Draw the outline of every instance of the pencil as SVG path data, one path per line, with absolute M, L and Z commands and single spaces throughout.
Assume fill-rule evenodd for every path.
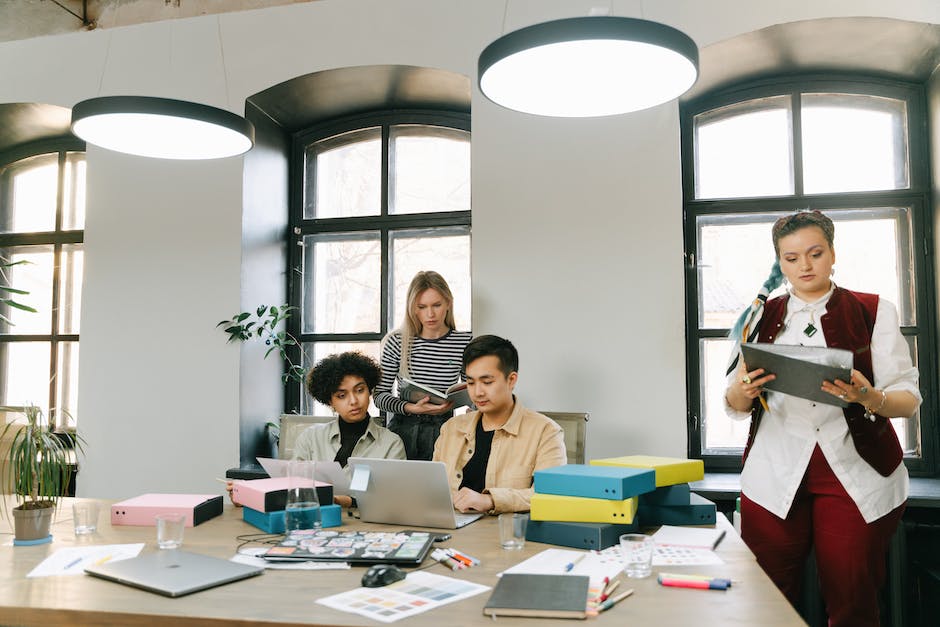
M 577 565 L 579 563 L 589 554 L 587 553 L 583 553 L 577 558 L 571 562 L 568 563 L 565 567 L 565 572 L 571 572 Z
M 597 608 L 601 612 L 608 610 L 621 601 L 626 598 L 633 594 L 634 589 L 629 589 L 612 598 L 605 601 Z
M 600 602 L 605 602 L 615 589 L 620 585 L 621 581 L 618 579 L 609 585 L 603 592 L 600 598 Z

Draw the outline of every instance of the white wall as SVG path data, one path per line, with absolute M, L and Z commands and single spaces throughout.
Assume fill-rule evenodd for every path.
M 542 409 L 591 411 L 587 454 L 596 457 L 634 452 L 685 455 L 685 419 L 681 195 L 677 105 L 673 102 L 645 112 L 599 120 L 548 120 L 508 112 L 486 101 L 475 88 L 472 102 L 474 331 L 504 334 L 520 347 L 522 361 L 519 392 L 525 403 Z M 79 494 L 118 498 L 145 491 L 219 491 L 212 479 L 237 462 L 238 397 L 240 353 L 213 326 L 240 308 L 241 159 L 192 164 L 152 161 L 88 149 L 88 210 L 84 309 L 82 313 L 79 415 L 90 453 L 79 477 Z M 502 32 L 503 0 L 325 0 L 313 3 L 0 44 L 0 102 L 42 102 L 67 106 L 91 96 L 124 93 L 186 98 L 242 112 L 245 98 L 274 84 L 313 71 L 354 65 L 390 63 L 439 67 L 475 77 L 478 52 Z M 744 0 L 661 0 L 643 3 L 645 16 L 681 27 L 701 45 L 784 21 L 844 15 L 870 15 L 940 22 L 938 4 L 925 1 L 824 1 L 797 3 Z M 506 30 L 553 18 L 586 15 L 594 0 L 509 2 Z M 614 14 L 639 17 L 636 3 L 614 3 Z M 224 73 L 218 38 L 220 31 L 225 53 Z

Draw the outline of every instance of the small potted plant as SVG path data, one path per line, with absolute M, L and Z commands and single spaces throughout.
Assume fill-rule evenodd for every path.
M 12 508 L 14 527 L 14 540 L 19 543 L 41 542 L 50 537 L 49 530 L 53 513 L 64 495 L 72 475 L 73 459 L 70 452 L 83 453 L 83 439 L 76 434 L 54 432 L 50 424 L 44 419 L 42 410 L 33 404 L 20 408 L 26 422 L 10 422 L 3 427 L 0 437 L 5 464 L 0 479 L 4 494 L 13 494 L 19 504 Z M 8 514 L 9 503 L 7 499 L 3 499 L 3 513 Z

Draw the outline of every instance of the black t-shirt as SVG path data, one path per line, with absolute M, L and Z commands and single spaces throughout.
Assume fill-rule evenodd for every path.
M 481 494 L 485 487 L 485 477 L 495 430 L 485 431 L 483 427 L 483 420 L 482 415 L 477 422 L 475 440 L 475 448 L 470 459 L 463 468 L 463 475 L 460 487 L 467 487 Z
M 346 467 L 350 456 L 356 444 L 367 431 L 369 422 L 371 419 L 367 414 L 362 421 L 354 423 L 348 423 L 341 418 L 337 418 L 341 439 L 341 444 L 333 461 L 339 462 L 342 467 Z

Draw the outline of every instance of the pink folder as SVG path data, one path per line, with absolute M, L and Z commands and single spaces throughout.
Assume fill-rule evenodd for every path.
M 155 515 L 166 513 L 179 513 L 184 515 L 186 527 L 192 527 L 222 513 L 223 499 L 220 495 L 178 494 L 144 494 L 139 496 L 111 504 L 111 525 L 155 526 Z

